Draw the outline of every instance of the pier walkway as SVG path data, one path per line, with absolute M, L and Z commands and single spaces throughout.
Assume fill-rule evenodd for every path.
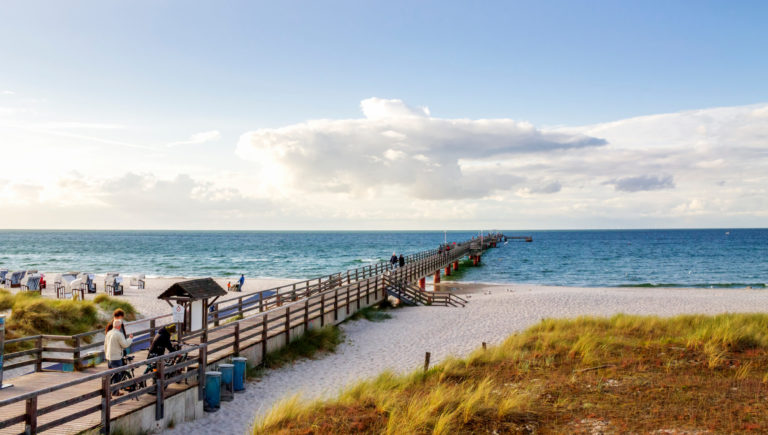
M 28 366 L 36 371 L 12 379 L 14 387 L 0 390 L 0 434 L 39 433 L 72 434 L 92 430 L 108 433 L 117 426 L 134 430 L 162 429 L 172 421 L 178 422 L 201 417 L 205 371 L 236 356 L 246 357 L 253 365 L 260 363 L 265 355 L 284 346 L 308 329 L 338 324 L 357 311 L 393 296 L 408 304 L 463 306 L 466 301 L 448 292 L 424 292 L 426 277 L 431 276 L 439 284 L 441 271 L 448 275 L 458 267 L 460 258 L 470 256 L 478 260 L 484 250 L 496 245 L 504 235 L 490 235 L 434 250 L 424 251 L 407 257 L 405 267 L 397 268 L 384 262 L 264 291 L 254 295 L 231 298 L 215 303 L 209 317 L 208 328 L 183 337 L 184 347 L 177 352 L 146 361 L 146 347 L 158 329 L 170 322 L 170 315 L 133 322 L 129 329 L 135 336 L 134 363 L 122 368 L 109 370 L 102 361 L 103 335 L 99 330 L 73 336 L 35 336 L 6 341 L 33 343 L 34 348 L 5 355 L 6 369 Z M 134 369 L 134 378 L 110 385 L 112 375 L 127 369 Z M 69 364 L 79 370 L 68 372 L 44 370 L 45 364 Z M 127 388 L 134 391 L 114 398 L 111 392 Z M 158 370 L 145 373 L 147 363 L 157 363 Z

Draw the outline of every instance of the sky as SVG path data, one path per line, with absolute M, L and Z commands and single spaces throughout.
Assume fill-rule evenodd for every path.
M 111 229 L 252 229 L 256 230 L 521 229 L 763 227 L 768 223 L 768 26 L 768 2 L 683 1 L 406 2 L 314 1 L 257 2 L 135 1 L 2 1 L 0 10 L 0 199 L 6 206 L 0 216 L 0 228 Z

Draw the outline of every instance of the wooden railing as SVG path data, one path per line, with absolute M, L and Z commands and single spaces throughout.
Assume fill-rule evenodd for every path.
M 65 424 L 94 413 L 101 413 L 101 425 L 106 433 L 110 433 L 111 407 L 149 393 L 155 394 L 156 420 L 163 419 L 164 390 L 167 385 L 192 378 L 197 379 L 198 400 L 202 400 L 205 377 L 206 344 L 191 346 L 166 355 L 108 370 L 49 387 L 33 391 L 0 401 L 0 430 L 23 423 L 25 429 L 20 433 L 33 434 Z M 157 369 L 117 383 L 111 383 L 112 376 L 133 369 L 144 367 L 149 364 L 156 364 Z M 78 394 L 61 401 L 43 407 L 39 406 L 43 396 L 67 389 L 77 390 Z M 59 417 L 41 418 L 56 411 L 65 409 L 70 410 Z M 15 414 L 8 408 L 19 402 L 25 402 L 24 410 L 20 408 Z M 114 398 L 113 393 L 128 388 L 134 391 Z M 93 398 L 101 398 L 100 403 L 89 405 L 82 403 Z M 187 359 L 172 365 L 167 364 L 180 356 L 187 356 Z M 172 377 L 166 377 L 165 373 L 178 373 Z M 196 370 L 189 370 L 192 365 L 197 365 Z

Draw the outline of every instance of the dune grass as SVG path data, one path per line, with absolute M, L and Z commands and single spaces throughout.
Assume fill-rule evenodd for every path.
M 357 383 L 331 401 L 301 402 L 296 396 L 282 401 L 256 422 L 253 433 L 404 433 L 735 433 L 768 431 L 768 314 L 726 314 L 715 316 L 693 315 L 670 318 L 620 315 L 609 318 L 584 317 L 565 320 L 547 319 L 520 334 L 512 335 L 499 346 L 479 349 L 464 359 L 449 359 L 425 372 L 419 371 L 403 376 L 385 372 L 373 380 Z
M 137 316 L 137 311 L 129 302 L 114 298 L 104 294 L 99 294 L 94 298 L 93 302 L 100 306 L 104 311 L 111 314 L 115 310 L 119 308 L 125 312 L 125 319 L 129 321 L 135 320 Z
M 334 352 L 339 344 L 343 343 L 343 333 L 337 326 L 326 326 L 326 327 L 308 330 L 300 337 L 292 341 L 288 345 L 267 354 L 260 365 L 256 366 L 249 366 L 247 370 L 247 378 L 257 378 L 263 376 L 265 370 L 278 368 L 303 358 L 314 358 L 318 353 L 329 352 Z
M 391 315 L 384 311 L 384 309 L 376 306 L 370 306 L 359 310 L 345 320 L 346 321 L 353 321 L 363 319 L 373 322 L 380 322 L 391 318 Z
M 95 302 L 87 301 L 42 298 L 38 293 L 30 292 L 20 292 L 13 294 L 4 290 L 0 290 L 0 310 L 12 309 L 12 314 L 7 320 L 6 338 L 10 339 L 41 334 L 60 335 L 72 335 L 103 328 L 104 324 L 99 315 L 99 308 L 106 311 L 105 315 L 111 316 L 112 311 L 116 308 L 122 308 L 126 313 L 126 318 L 131 320 L 136 318 L 136 310 L 131 304 L 111 298 L 105 295 L 100 295 L 95 298 Z M 6 344 L 6 352 L 13 352 L 31 347 L 34 343 L 28 342 Z

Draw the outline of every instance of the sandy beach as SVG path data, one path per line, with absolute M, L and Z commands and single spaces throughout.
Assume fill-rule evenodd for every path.
M 438 363 L 450 355 L 464 356 L 485 342 L 495 345 L 514 332 L 524 329 L 547 317 L 572 317 L 582 315 L 606 316 L 618 313 L 669 316 L 680 314 L 714 314 L 728 312 L 768 312 L 768 293 L 760 290 L 738 289 L 630 288 L 597 288 L 553 287 L 519 284 L 500 285 L 452 284 L 442 285 L 464 294 L 470 301 L 466 308 L 422 307 L 406 307 L 390 311 L 391 319 L 374 323 L 363 319 L 341 324 L 346 338 L 335 354 L 327 354 L 315 360 L 303 360 L 291 366 L 271 371 L 259 381 L 248 383 L 246 393 L 238 394 L 234 402 L 223 402 L 220 410 L 195 421 L 180 424 L 165 433 L 178 434 L 192 433 L 239 434 L 247 432 L 255 415 L 262 414 L 281 399 L 296 394 L 308 399 L 331 396 L 344 386 L 355 381 L 375 376 L 384 370 L 406 372 L 422 366 L 425 351 L 431 352 L 433 363 Z

